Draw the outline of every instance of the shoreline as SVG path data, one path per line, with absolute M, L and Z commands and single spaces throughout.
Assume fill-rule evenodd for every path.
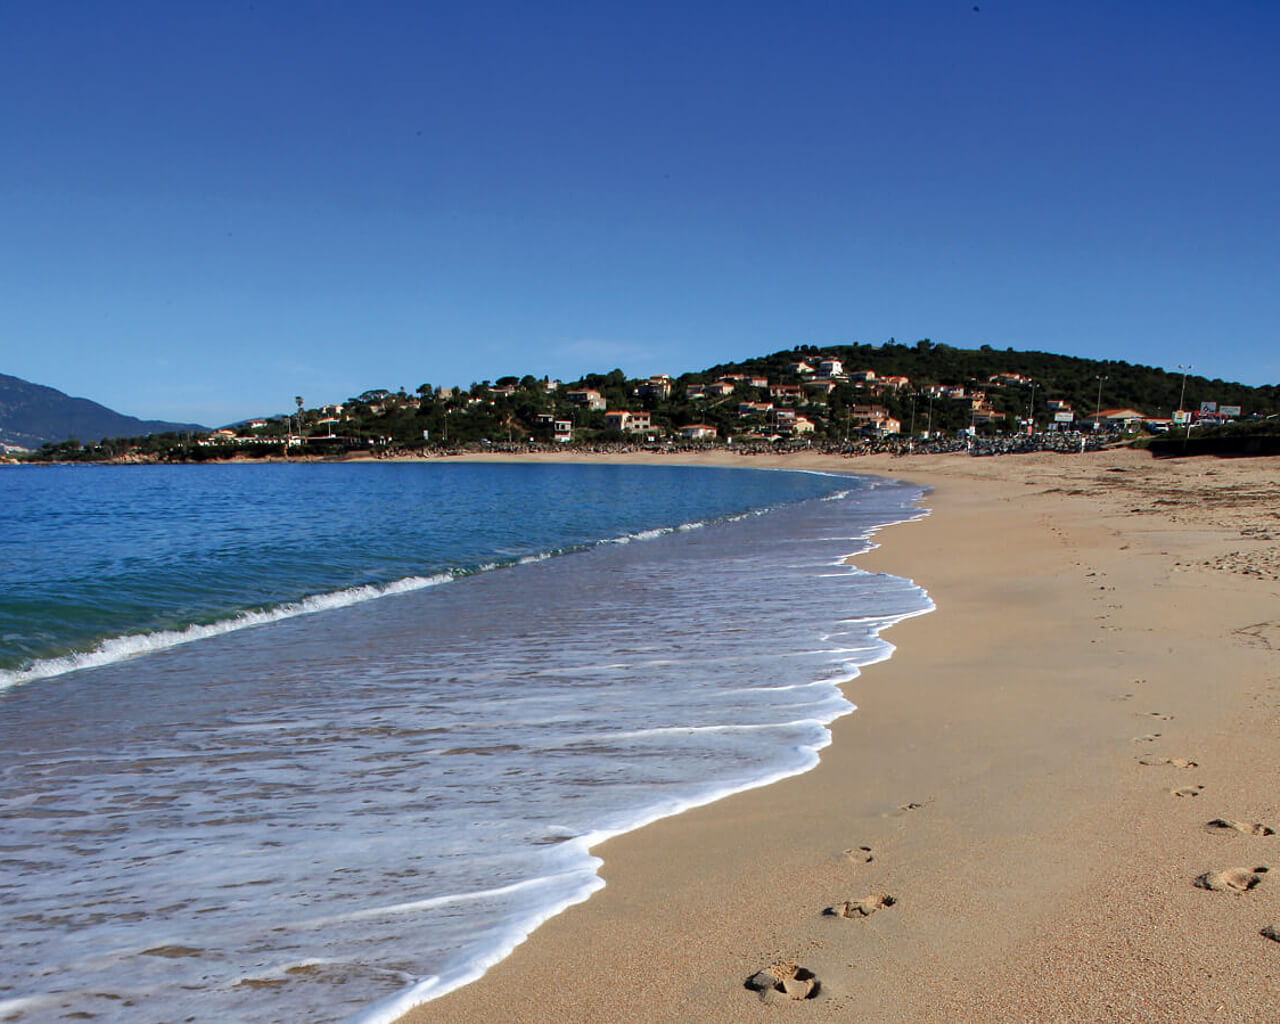
M 833 723 L 857 711 L 856 706 L 843 702 L 839 711 L 824 710 L 820 717 L 805 708 L 806 720 L 826 730 L 826 738 L 819 742 L 806 741 L 790 748 L 791 752 L 803 751 L 808 763 L 762 766 L 767 773 L 728 781 L 714 791 L 681 796 L 674 807 L 670 799 L 660 802 L 626 824 L 598 828 L 587 837 L 582 850 L 596 861 L 599 849 L 618 839 L 724 800 L 760 791 L 812 771 L 829 745 L 829 731 Z M 827 669 L 839 668 L 840 677 L 802 676 L 809 681 L 792 683 L 784 689 L 820 686 L 843 694 L 845 685 L 889 657 L 893 650 L 882 634 L 904 620 L 931 613 L 934 608 L 927 595 L 911 587 L 919 607 L 867 616 L 874 623 L 867 626 L 872 646 L 833 650 Z M 432 978 L 427 1002 L 414 1002 L 413 990 L 407 990 L 374 1003 L 351 1020 L 373 1024 L 401 1019 L 404 1014 L 430 1005 L 482 977 L 483 969 L 463 981 L 461 971 Z M 922 513 L 907 494 L 892 510 L 881 509 L 884 519 L 856 538 L 827 538 L 828 542 L 864 540 L 874 548 L 874 535 L 884 529 L 920 518 Z M 590 899 L 604 884 L 596 867 L 591 873 L 593 883 L 584 894 L 558 906 L 525 931 L 503 952 L 490 954 L 499 962 L 537 933 L 544 925 L 572 907 Z M 855 564 L 858 554 L 840 554 L 835 562 L 824 559 L 810 564 L 807 570 L 826 577 L 837 573 L 836 566 L 847 567 L 850 577 L 858 575 Z M 829 623 L 834 630 L 842 627 L 838 615 Z M 826 502 L 830 496 L 803 500 Z M 822 474 L 853 479 L 850 474 Z M 748 517 L 735 514 L 729 521 Z M 685 466 L 689 469 L 717 468 Z
M 860 710 L 832 724 L 833 741 L 813 771 L 657 822 L 600 845 L 606 889 L 548 922 L 477 981 L 409 1012 L 402 1021 L 763 1020 L 790 1009 L 811 1019 L 936 1020 L 1271 1020 L 1280 1001 L 1280 947 L 1258 933 L 1280 915 L 1266 878 L 1253 893 L 1213 892 L 1193 884 L 1202 873 L 1275 863 L 1275 838 L 1205 831 L 1215 817 L 1279 825 L 1280 757 L 1270 741 L 1277 721 L 1271 623 L 1261 622 L 1278 589 L 1265 541 L 1278 459 L 1155 462 L 1143 453 L 1105 452 L 1083 456 L 782 458 L 780 467 L 870 472 L 929 487 L 930 516 L 882 530 L 857 566 L 916 579 L 939 610 L 897 623 L 886 635 L 898 650 L 890 660 L 869 667 L 845 690 Z M 797 1003 L 781 993 L 744 987 L 756 972 L 789 961 L 818 981 L 816 997 Z M 822 914 L 823 908 L 882 894 L 895 901 L 864 921 Z M 1205 507 L 1200 475 L 1221 477 L 1208 490 L 1236 495 L 1230 514 Z M 692 457 L 692 463 L 742 465 L 740 458 Z

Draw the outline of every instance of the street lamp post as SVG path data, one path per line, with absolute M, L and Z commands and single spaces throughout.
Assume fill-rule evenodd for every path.
M 1095 378 L 1098 383 L 1094 430 L 1096 434 L 1100 429 L 1100 403 L 1102 387 L 1103 382 L 1108 381 L 1110 377 L 1103 375 L 1099 375 Z
M 1178 364 L 1177 369 L 1182 371 L 1182 379 L 1178 411 L 1182 415 L 1186 417 L 1186 431 L 1184 435 L 1184 455 L 1186 450 L 1189 437 L 1191 423 L 1190 416 L 1185 413 L 1184 406 L 1186 381 L 1188 373 L 1193 368 L 1193 364 Z
M 1029 434 L 1034 435 L 1035 431 L 1035 424 L 1034 420 L 1035 414 L 1034 408 L 1035 392 L 1037 387 L 1037 383 L 1033 381 L 1031 387 L 1031 391 L 1028 416 L 1029 424 Z

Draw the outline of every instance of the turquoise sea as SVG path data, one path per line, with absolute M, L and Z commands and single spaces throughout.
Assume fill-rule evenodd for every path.
M 0 1020 L 53 1021 L 75 1012 L 103 1020 L 383 1021 L 476 977 L 548 917 L 600 887 L 593 844 L 653 819 L 813 767 L 833 719 L 853 709 L 839 687 L 891 651 L 879 630 L 932 605 L 912 582 L 843 565 L 881 525 L 917 517 L 918 488 L 868 478 L 743 468 L 426 464 L 14 468 L 0 472 L 0 791 L 6 826 L 0 849 Z

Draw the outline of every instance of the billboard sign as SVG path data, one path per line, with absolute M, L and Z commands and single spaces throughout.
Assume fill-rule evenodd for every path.
M 1184 424 L 1190 421 L 1190 415 L 1189 411 L 1179 409 L 1174 411 L 1173 414 L 1172 419 L 1175 424 Z
M 1074 414 L 1069 411 L 1062 411 L 1054 413 L 1054 422 L 1067 423 L 1073 422 L 1074 418 Z
M 1218 410 L 1220 416 L 1226 418 L 1239 418 L 1241 415 L 1242 407 L 1237 405 L 1221 405 Z
M 1200 407 L 1199 412 L 1201 416 L 1209 416 L 1216 415 L 1218 410 L 1217 402 L 1211 401 L 1200 402 Z

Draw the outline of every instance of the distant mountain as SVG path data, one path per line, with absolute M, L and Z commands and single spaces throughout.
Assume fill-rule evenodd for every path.
M 0 444 L 37 450 L 44 443 L 57 443 L 73 437 L 83 442 L 98 441 L 105 437 L 131 437 L 174 431 L 208 431 L 206 427 L 194 424 L 144 420 L 121 414 L 88 399 L 71 397 L 53 388 L 29 382 L 13 376 L 0 374 Z

